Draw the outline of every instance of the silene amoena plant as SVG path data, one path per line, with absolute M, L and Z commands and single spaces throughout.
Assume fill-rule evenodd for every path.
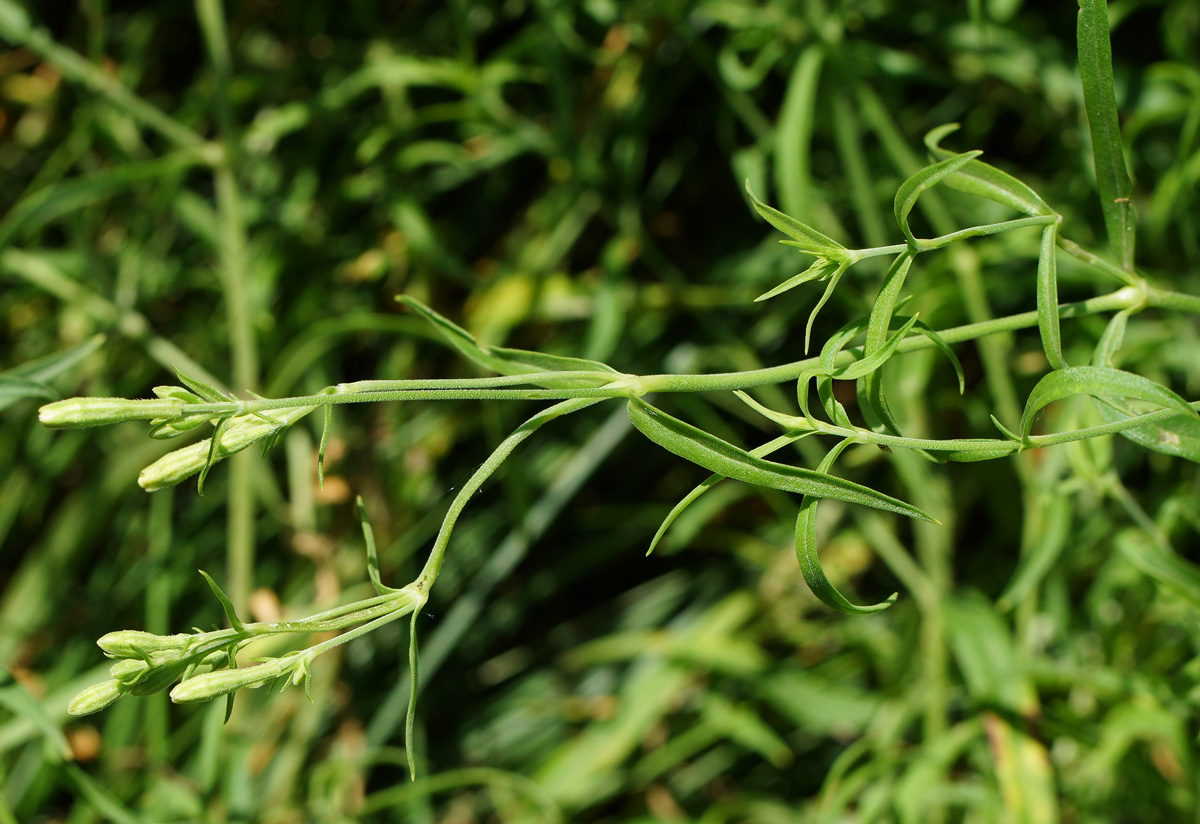
M 151 492 L 197 476 L 200 490 L 214 464 L 257 443 L 268 450 L 291 425 L 319 409 L 324 417 L 318 476 L 337 405 L 430 400 L 537 400 L 553 402 L 517 427 L 457 491 L 419 576 L 398 590 L 381 584 L 371 526 L 359 501 L 374 597 L 291 621 L 244 622 L 214 580 L 202 572 L 227 614 L 229 629 L 162 636 L 131 630 L 108 633 L 97 644 L 114 661 L 110 679 L 82 691 L 69 706 L 75 716 L 100 711 L 125 694 L 144 695 L 167 690 L 175 703 L 200 702 L 275 683 L 308 685 L 318 655 L 406 615 L 411 622 L 408 739 L 411 746 L 418 666 L 415 621 L 439 575 L 454 528 L 469 500 L 523 441 L 556 419 L 610 400 L 625 403 L 632 425 L 651 442 L 712 473 L 668 513 L 649 546 L 652 551 L 680 513 L 724 478 L 798 494 L 795 548 L 805 581 L 821 601 L 844 614 L 872 613 L 890 607 L 897 595 L 875 604 L 852 604 L 827 578 L 817 553 L 815 527 L 818 502 L 828 498 L 934 523 L 936 519 L 910 503 L 835 475 L 836 460 L 851 446 L 871 445 L 885 452 L 909 449 L 935 463 L 997 460 L 1028 451 L 1117 433 L 1154 452 L 1200 461 L 1200 402 L 1189 402 L 1166 386 L 1113 365 L 1131 318 L 1148 308 L 1200 313 L 1200 298 L 1159 288 L 1135 267 L 1131 188 L 1119 137 L 1105 4 L 1087 1 L 1080 14 L 1080 66 L 1103 214 L 1114 260 L 1088 250 L 1066 237 L 1063 217 L 1024 182 L 980 159 L 981 151 L 953 152 L 941 147 L 956 125 L 937 128 L 925 137 L 931 162 L 898 187 L 893 212 L 899 235 L 894 245 L 854 250 L 747 194 L 754 209 L 812 263 L 804 271 L 760 296 L 762 301 L 817 280 L 826 284 L 806 324 L 806 348 L 815 317 L 853 266 L 872 257 L 891 259 L 867 316 L 850 321 L 823 343 L 817 355 L 767 368 L 724 374 L 628 374 L 602 362 L 487 345 L 411 296 L 399 299 L 432 326 L 445 342 L 495 376 L 460 380 L 373 380 L 333 385 L 318 394 L 280 398 L 229 396 L 179 371 L 179 385 L 155 387 L 155 399 L 73 398 L 42 406 L 39 420 L 51 428 L 82 428 L 135 420 L 148 421 L 152 438 L 173 438 L 208 424 L 211 437 L 168 454 L 141 471 L 139 485 Z M 890 360 L 916 350 L 937 349 L 965 384 L 954 345 L 992 335 L 1036 326 L 1050 371 L 1032 387 L 1018 421 L 992 417 L 995 431 L 964 439 L 909 438 L 892 412 L 883 371 Z M 905 288 L 920 259 L 976 237 L 1031 228 L 1041 233 L 1036 265 L 1036 307 L 1019 314 L 937 330 L 906 310 Z M 656 398 L 694 392 L 730 392 L 779 430 L 778 436 L 750 451 L 669 414 Z M 940 185 L 1001 204 L 1016 216 L 932 238 L 916 237 L 908 218 L 924 191 Z M 1105 423 L 1065 432 L 1033 434 L 1038 413 L 1057 400 L 1090 395 Z M 1104 314 L 1110 318 L 1089 363 L 1067 363 L 1059 335 L 1062 320 Z M 237 654 L 244 646 L 266 635 L 341 632 L 315 646 L 241 667 Z M 1059 304 L 1056 268 L 1060 253 L 1084 263 L 1098 285 L 1113 284 L 1116 290 L 1074 303 Z M 770 459 L 773 454 L 806 437 L 829 445 L 815 468 Z M 794 384 L 799 415 L 768 408 L 747 393 L 759 386 Z M 855 382 L 861 423 L 853 418 L 834 392 L 835 381 Z

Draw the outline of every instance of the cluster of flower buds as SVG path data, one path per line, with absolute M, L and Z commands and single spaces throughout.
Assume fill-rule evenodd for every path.
M 120 398 L 77 397 L 51 403 L 40 407 L 39 420 L 48 428 L 77 429 L 138 420 L 149 421 L 152 439 L 169 439 L 185 434 L 208 422 L 217 428 L 212 437 L 169 453 L 144 469 L 139 476 L 139 486 L 150 491 L 172 486 L 198 473 L 203 477 L 212 464 L 261 441 L 269 449 L 288 427 L 317 408 L 312 406 L 292 407 L 239 414 L 244 407 L 242 403 L 202 381 L 177 371 L 182 385 L 157 386 L 153 389 L 156 399 L 137 400 Z
M 125 694 L 148 695 L 165 690 L 188 675 L 190 671 L 203 664 L 219 666 L 228 660 L 228 652 L 223 648 L 238 640 L 230 630 L 192 635 L 184 634 L 161 636 L 139 631 L 123 630 L 104 635 L 96 642 L 107 656 L 116 660 L 110 670 L 111 679 L 83 690 L 72 701 L 67 710 L 73 715 L 87 715 L 103 709 Z
M 192 703 L 210 700 L 246 688 L 257 688 L 289 675 L 292 685 L 304 682 L 307 692 L 312 655 L 302 652 L 279 658 L 269 658 L 252 667 L 226 668 L 232 661 L 231 652 L 252 634 L 245 631 L 226 630 L 204 633 L 161 636 L 139 631 L 123 630 L 105 635 L 96 642 L 107 656 L 116 660 L 110 670 L 110 679 L 85 689 L 75 696 L 67 710 L 74 716 L 88 715 L 104 709 L 123 695 L 149 695 L 170 689 L 170 699 L 176 703 Z M 211 671 L 193 675 L 194 670 L 202 666 L 213 667 Z

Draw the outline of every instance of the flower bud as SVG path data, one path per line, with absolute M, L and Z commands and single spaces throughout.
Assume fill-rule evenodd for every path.
M 176 399 L 185 404 L 202 403 L 202 399 L 189 390 L 179 386 L 173 385 L 153 387 L 152 391 L 155 396 L 161 399 Z
M 118 660 L 110 669 L 110 675 L 127 686 L 137 681 L 150 667 L 146 661 L 134 658 Z
M 294 662 L 286 662 L 282 659 L 270 659 L 254 667 L 220 670 L 195 676 L 177 685 L 170 693 L 171 700 L 176 703 L 191 703 L 205 701 L 245 688 L 253 689 L 261 687 L 284 674 Z
M 110 658 L 140 658 L 151 653 L 166 650 L 184 650 L 188 645 L 194 636 L 186 634 L 163 636 L 141 631 L 122 630 L 108 633 L 97 640 L 97 644 Z
M 122 693 L 122 685 L 115 679 L 96 684 L 81 691 L 73 698 L 68 707 L 69 714 L 73 716 L 82 716 L 94 713 L 106 708 L 119 698 Z
M 317 408 L 306 406 L 271 410 L 258 415 L 250 414 L 235 417 L 222 435 L 214 456 L 216 461 L 241 451 L 254 443 L 270 436 L 282 427 L 287 427 Z M 169 453 L 142 470 L 137 483 L 145 490 L 152 491 L 174 485 L 201 471 L 208 459 L 212 439 L 206 439 L 197 443 Z
M 39 421 L 48 428 L 67 428 L 76 429 L 134 420 L 149 420 L 157 418 L 171 419 L 180 416 L 184 404 L 177 399 L 133 400 L 117 398 L 76 397 L 55 402 L 42 406 L 39 410 Z

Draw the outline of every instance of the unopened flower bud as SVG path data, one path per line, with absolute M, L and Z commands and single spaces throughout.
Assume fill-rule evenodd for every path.
M 193 636 L 186 634 L 162 636 L 142 631 L 123 630 L 108 633 L 97 640 L 97 645 L 111 658 L 140 658 L 151 653 L 166 650 L 181 650 L 186 648 Z
M 69 714 L 73 716 L 82 716 L 94 713 L 106 708 L 119 698 L 122 693 L 122 685 L 115 679 L 96 684 L 81 691 L 73 698 L 68 707 Z
M 77 429 L 135 420 L 170 419 L 180 416 L 183 408 L 182 402 L 176 399 L 136 400 L 116 398 L 76 397 L 55 402 L 42 406 L 39 410 L 39 421 L 48 428 L 66 428 Z
M 271 659 L 253 667 L 221 670 L 198 675 L 184 681 L 171 690 L 170 695 L 171 700 L 176 703 L 191 703 L 205 701 L 245 688 L 259 688 L 281 676 L 289 669 L 294 662 L 286 662 L 282 659 Z
M 127 686 L 137 682 L 149 669 L 150 665 L 144 660 L 131 658 L 120 660 L 110 668 L 110 675 L 122 684 Z
M 271 410 L 258 415 L 243 415 L 234 418 L 222 434 L 214 456 L 215 460 L 226 458 L 273 434 L 282 427 L 286 427 L 313 411 L 317 407 L 304 406 Z M 142 470 L 137 483 L 145 490 L 152 491 L 174 485 L 201 471 L 209 457 L 211 439 L 206 439 L 197 443 L 169 453 Z

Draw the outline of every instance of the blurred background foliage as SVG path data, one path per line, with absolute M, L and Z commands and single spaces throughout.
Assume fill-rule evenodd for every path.
M 945 523 L 913 526 L 829 501 L 821 509 L 822 556 L 836 585 L 868 602 L 900 589 L 897 606 L 869 618 L 833 615 L 804 588 L 791 543 L 796 500 L 726 482 L 685 515 L 650 559 L 641 557 L 663 514 L 705 474 L 631 436 L 622 410 L 603 405 L 538 433 L 468 508 L 422 622 L 423 662 L 417 745 L 425 778 L 409 783 L 400 750 L 407 683 L 403 622 L 321 657 L 310 704 L 299 690 L 245 693 L 223 727 L 223 705 L 172 707 L 164 695 L 123 700 L 101 715 L 68 721 L 67 699 L 106 671 L 93 639 L 119 627 L 178 632 L 223 622 L 196 568 L 227 580 L 226 465 L 213 472 L 203 498 L 191 486 L 145 495 L 136 471 L 169 448 L 135 426 L 53 433 L 36 425 L 36 399 L 11 399 L 0 416 L 0 679 L 0 821 L 232 821 L 1173 822 L 1197 819 L 1200 573 L 1195 566 L 1195 466 L 1104 439 L 999 462 L 941 467 L 863 446 L 847 454 L 845 475 L 910 499 Z M 605 360 L 625 372 L 742 370 L 801 358 L 811 287 L 759 305 L 752 298 L 808 265 L 748 209 L 742 185 L 849 246 L 897 243 L 890 202 L 898 183 L 926 162 L 921 135 L 946 121 L 963 125 L 945 144 L 1018 174 L 1064 215 L 1071 237 L 1102 252 L 1103 232 L 1074 57 L 1074 3 L 702 0 L 321 3 L 250 0 L 226 5 L 230 72 L 210 57 L 198 18 L 215 3 L 0 1 L 0 372 L 103 335 L 103 344 L 53 382 L 62 393 L 145 397 L 177 364 L 277 397 L 354 379 L 477 375 L 393 301 L 411 293 L 489 342 Z M 305 419 L 266 460 L 251 460 L 257 556 L 241 597 L 256 618 L 299 614 L 369 592 L 352 495 L 363 494 L 376 526 L 385 581 L 400 585 L 415 574 L 453 490 L 534 406 L 524 403 L 387 404 L 339 411 L 324 490 L 315 487 L 316 425 Z M 1128 0 L 1111 4 L 1115 76 L 1140 218 L 1139 268 L 1177 290 L 1200 291 L 1196 180 L 1200 175 L 1200 5 L 1194 0 Z M 990 434 L 989 413 L 1010 422 L 1045 363 L 1035 331 L 958 347 L 969 383 L 961 399 L 951 370 L 930 353 L 908 354 L 888 368 L 907 433 Z M 1033 308 L 1036 231 L 985 237 L 923 261 L 909 283 L 922 318 L 938 328 Z M 1121 362 L 1196 398 L 1200 390 L 1196 327 L 1165 313 L 1132 322 Z M 231 230 L 206 158 L 72 73 L 45 42 L 85 58 L 96 82 L 119 81 L 191 134 L 227 141 L 240 210 Z M 662 399 L 674 412 L 748 447 L 772 437 L 729 395 Z M 941 190 L 923 198 L 917 224 L 940 233 L 998 214 L 992 205 Z M 822 314 L 814 341 L 867 311 L 880 271 L 861 263 Z M 237 383 L 222 273 L 236 267 L 257 351 Z M 1068 358 L 1086 363 L 1104 320 L 1064 320 Z M 1065 301 L 1097 294 L 1088 272 L 1064 257 L 1059 282 Z M 1100 419 L 1082 402 L 1050 410 L 1047 430 Z M 787 386 L 759 396 L 787 409 Z M 51 39 L 29 40 L 23 13 Z

